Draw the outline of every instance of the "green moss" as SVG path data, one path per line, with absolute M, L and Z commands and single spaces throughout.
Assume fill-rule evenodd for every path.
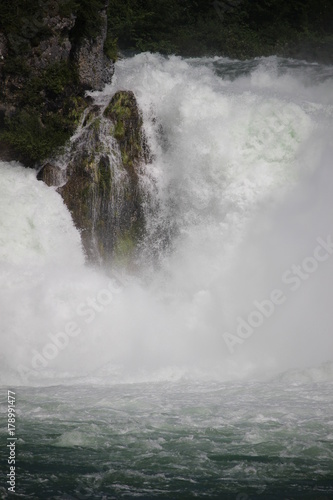
M 112 121 L 114 125 L 112 135 L 117 139 L 120 150 L 123 165 L 127 171 L 132 177 L 136 176 L 134 166 L 135 162 L 139 161 L 142 156 L 142 133 L 141 135 L 142 120 L 138 110 L 136 100 L 132 92 L 120 91 L 113 96 L 111 101 L 105 110 L 104 115 Z
M 118 92 L 111 101 L 105 110 L 104 115 L 112 119 L 117 122 L 120 120 L 128 119 L 131 117 L 133 106 L 133 99 L 128 92 Z
M 111 189 L 111 175 L 110 164 L 107 156 L 102 156 L 100 159 L 98 166 L 98 187 L 100 194 L 104 195 L 106 193 L 110 193 Z
M 95 133 L 99 133 L 101 121 L 101 120 L 99 117 L 93 120 L 91 124 L 91 128 L 93 129 Z
M 96 118 L 96 112 L 93 110 L 89 110 L 84 120 L 83 126 L 87 126 L 91 125 Z
M 68 109 L 68 117 L 71 122 L 75 125 L 79 125 L 81 117 L 83 112 L 87 106 L 87 104 L 85 100 L 80 96 L 73 96 L 67 100 L 65 104 L 67 103 Z
M 114 133 L 114 137 L 117 139 L 121 139 L 124 137 L 125 133 L 125 129 L 124 124 L 122 121 L 118 121 L 115 126 Z
M 129 167 L 133 166 L 133 162 L 131 161 L 129 156 L 127 152 L 123 149 L 121 151 L 122 162 L 125 167 Z

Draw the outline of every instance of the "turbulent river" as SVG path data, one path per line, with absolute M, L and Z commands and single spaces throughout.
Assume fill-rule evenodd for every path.
M 133 90 L 141 110 L 152 159 L 139 175 L 147 226 L 136 262 L 115 268 L 87 266 L 79 235 L 58 192 L 37 180 L 35 172 L 15 163 L 0 162 L 0 274 L 1 346 L 0 357 L 2 466 L 1 499 L 13 495 L 8 489 L 7 390 L 15 392 L 16 427 L 15 474 L 17 498 L 46 499 L 85 499 L 156 498 L 175 499 L 208 498 L 244 500 L 333 499 L 333 327 L 332 306 L 333 250 L 333 170 L 333 67 L 271 57 L 242 62 L 219 58 L 184 59 L 147 53 L 118 61 L 111 86 L 90 95 L 102 107 L 117 90 Z

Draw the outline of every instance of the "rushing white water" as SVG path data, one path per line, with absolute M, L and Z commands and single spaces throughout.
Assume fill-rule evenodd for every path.
M 97 271 L 86 266 L 78 234 L 58 194 L 35 179 L 34 173 L 16 165 L 0 163 L 0 202 L 1 280 L 0 290 L 2 342 L 0 371 L 2 383 L 47 384 L 60 380 L 105 383 L 146 380 L 176 380 L 183 377 L 217 378 L 225 380 L 332 362 L 333 345 L 331 303 L 333 259 L 330 244 L 332 229 L 331 190 L 333 178 L 330 162 L 332 157 L 333 103 L 332 68 L 271 58 L 242 63 L 218 58 L 187 60 L 143 54 L 117 62 L 113 84 L 93 95 L 97 102 L 105 104 L 118 89 L 128 89 L 135 93 L 144 118 L 144 125 L 154 159 L 140 179 L 152 203 L 147 208 L 147 237 L 142 249 L 139 277 L 124 270 L 119 281 L 106 270 Z M 236 331 L 244 320 L 243 327 L 240 336 Z

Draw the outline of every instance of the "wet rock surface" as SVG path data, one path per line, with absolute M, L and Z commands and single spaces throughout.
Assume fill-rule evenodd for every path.
M 144 194 L 140 186 L 140 175 L 142 168 L 151 160 L 142 125 L 142 119 L 133 92 L 122 91 L 115 94 L 104 112 L 94 104 L 83 121 L 83 127 L 72 145 L 66 173 L 66 183 L 58 189 L 71 213 L 75 224 L 79 228 L 88 260 L 93 261 L 107 262 L 111 260 L 126 262 L 133 258 L 137 245 L 143 235 L 145 223 L 142 207 L 142 198 Z M 41 179 L 47 180 L 47 169 Z

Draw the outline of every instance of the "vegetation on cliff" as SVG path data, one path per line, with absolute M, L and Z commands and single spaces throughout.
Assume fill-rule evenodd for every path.
M 39 0 L 13 0 L 1 6 L 0 27 L 0 56 L 0 143 L 4 149 L 11 150 L 11 156 L 22 161 L 27 165 L 38 164 L 63 146 L 73 133 L 78 123 L 78 119 L 86 105 L 84 94 L 87 87 L 87 77 L 83 85 L 80 73 L 82 62 L 77 54 L 85 40 L 93 40 L 100 35 L 103 19 L 101 13 L 106 7 L 106 0 Z
M 150 0 L 110 0 L 109 9 L 110 14 L 109 19 L 110 29 L 117 38 L 122 49 L 131 49 L 137 51 L 155 51 L 192 56 L 215 54 L 238 58 L 246 58 L 274 54 L 286 56 L 296 56 L 332 62 L 333 44 L 333 3 L 328 0 L 263 0 L 256 2 L 249 0 L 161 0 L 157 2 Z
M 19 158 L 27 164 L 37 162 L 51 155 L 55 150 L 64 145 L 74 131 L 81 113 L 86 105 L 80 90 L 75 69 L 66 62 L 60 62 L 49 66 L 38 75 L 32 76 L 16 96 L 16 110 L 4 118 L 4 128 L 0 136 L 3 141 L 11 145 Z

